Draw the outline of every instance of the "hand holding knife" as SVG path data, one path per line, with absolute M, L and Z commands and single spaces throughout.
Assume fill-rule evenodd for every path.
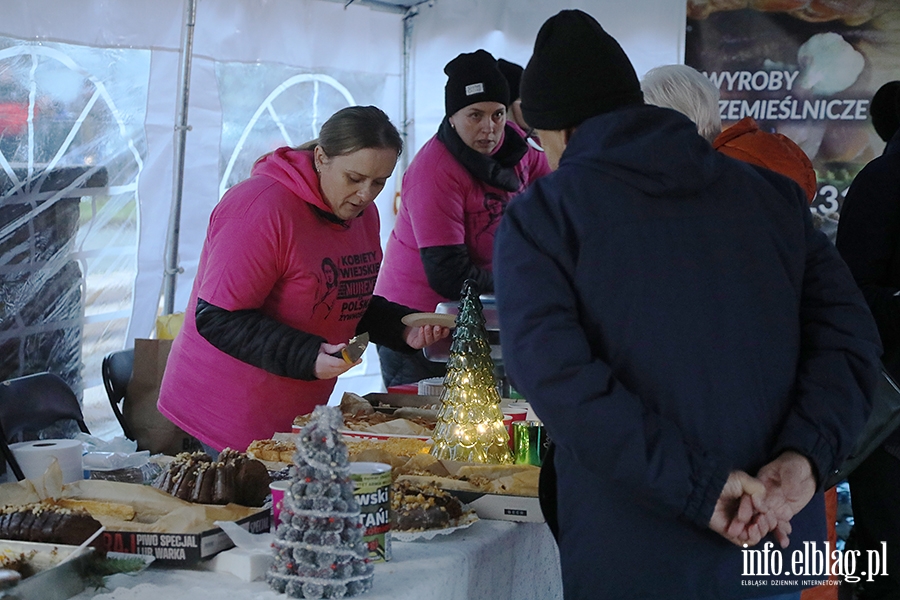
M 339 351 L 330 355 L 342 359 L 349 364 L 355 364 L 363 354 L 369 342 L 369 335 L 367 331 L 354 337 L 349 340 L 346 347 Z

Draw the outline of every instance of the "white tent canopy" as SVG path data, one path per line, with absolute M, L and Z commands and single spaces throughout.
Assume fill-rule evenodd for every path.
M 640 75 L 652 67 L 683 60 L 685 0 L 588 0 L 564 2 L 549 0 L 433 0 L 409 8 L 393 1 L 257 0 L 197 0 L 188 94 L 177 265 L 183 270 L 175 279 L 174 310 L 185 310 L 210 212 L 226 187 L 247 176 L 252 159 L 279 145 L 301 143 L 316 136 L 318 126 L 335 110 L 350 103 L 380 105 L 407 134 L 406 160 L 434 133 L 443 114 L 444 65 L 457 54 L 480 48 L 525 66 L 538 28 L 548 17 L 565 8 L 579 8 L 594 15 L 625 48 Z M 159 308 L 164 279 L 167 231 L 176 188 L 181 52 L 191 14 L 189 0 L 128 1 L 124 0 L 32 0 L 6 3 L 0 26 L 0 71 L 18 75 L 34 110 L 21 144 L 36 143 L 42 114 L 41 93 L 61 95 L 54 102 L 67 106 L 80 133 L 62 137 L 71 144 L 94 131 L 105 140 L 82 160 L 108 170 L 107 190 L 94 196 L 90 213 L 82 203 L 80 230 L 73 250 L 84 275 L 85 319 L 98 331 L 84 331 L 84 379 L 87 388 L 99 382 L 99 357 L 106 352 L 132 345 L 134 337 L 150 337 Z M 110 272 L 128 273 L 128 303 L 115 309 L 90 310 L 91 304 L 111 278 Z M 399 171 L 377 202 L 382 218 L 382 238 L 390 233 Z M 62 75 L 40 79 L 47 68 L 72 75 L 83 96 L 64 90 Z M 370 377 L 362 389 L 380 386 L 376 367 L 363 365 L 359 374 Z M 19 150 L 23 174 L 40 161 Z M 111 224 L 132 220 L 131 238 Z M 77 157 L 60 156 L 58 165 L 80 164 Z M 0 244 L 6 226 L 0 221 Z M 102 107 L 104 116 L 90 119 Z M 127 323 L 126 328 L 101 324 Z M 114 253 L 109 239 L 118 239 Z

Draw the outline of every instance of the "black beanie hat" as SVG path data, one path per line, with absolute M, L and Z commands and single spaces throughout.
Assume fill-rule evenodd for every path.
M 509 87 L 509 92 L 510 104 L 520 97 L 520 82 L 524 68 L 519 65 L 501 58 L 497 60 L 499 69 L 506 79 Z
M 501 103 L 506 107 L 509 103 L 509 87 L 493 56 L 485 50 L 478 50 L 472 53 L 460 54 L 445 66 L 444 71 L 448 78 L 445 88 L 445 114 L 449 117 L 459 110 L 474 103 L 489 101 Z
M 875 131 L 883 141 L 889 141 L 900 127 L 900 81 L 891 81 L 881 86 L 874 95 L 870 103 L 869 110 Z
M 563 10 L 546 21 L 537 34 L 533 54 L 524 71 L 521 84 L 522 113 L 525 120 L 533 128 L 547 130 L 561 130 L 576 126 L 588 118 L 624 106 L 644 103 L 639 81 L 629 59 L 616 40 L 607 33 L 593 17 L 579 10 Z

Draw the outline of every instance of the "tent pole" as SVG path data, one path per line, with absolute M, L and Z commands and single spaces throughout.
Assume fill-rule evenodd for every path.
M 410 105 L 412 96 L 411 91 L 412 82 L 411 73 L 411 63 L 413 24 L 413 19 L 418 13 L 418 9 L 411 7 L 403 17 L 403 58 L 401 82 L 402 90 L 401 110 L 402 114 L 401 133 L 405 150 L 401 156 L 400 175 L 404 173 L 409 163 L 412 150 L 409 143 L 410 135 L 412 107 Z
M 188 121 L 189 94 L 193 45 L 196 16 L 197 0 L 186 0 L 185 9 L 184 28 L 180 60 L 180 85 L 178 94 L 174 146 L 174 165 L 173 198 L 168 227 L 165 258 L 165 273 L 163 291 L 163 314 L 168 315 L 174 313 L 174 301 L 177 276 L 184 271 L 178 264 L 178 251 L 180 232 L 180 221 L 183 187 L 186 139 L 187 133 L 190 129 Z

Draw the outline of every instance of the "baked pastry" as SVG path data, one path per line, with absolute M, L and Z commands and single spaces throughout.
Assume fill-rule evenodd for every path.
M 256 440 L 251 443 L 247 450 L 248 456 L 260 460 L 272 462 L 280 462 L 289 463 L 293 462 L 293 455 L 296 450 L 296 446 L 293 442 L 270 439 Z
M 366 399 L 351 392 L 344 392 L 341 403 L 340 408 L 344 423 L 344 429 L 356 431 L 378 431 L 377 426 L 394 421 L 404 420 L 409 422 L 417 435 L 421 432 L 425 435 L 429 435 L 434 430 L 437 417 L 437 407 L 433 406 L 423 407 L 392 407 L 390 413 L 378 410 Z M 312 413 L 295 417 L 293 424 L 295 430 L 306 426 L 312 418 Z M 398 430 L 390 433 L 400 433 Z
M 128 504 L 94 500 L 86 500 L 70 498 L 61 498 L 53 501 L 53 504 L 60 507 L 75 510 L 83 510 L 96 517 L 107 517 L 118 520 L 125 521 L 133 521 L 136 515 L 136 511 L 134 507 Z
M 391 507 L 391 528 L 400 531 L 412 531 L 434 529 L 440 529 L 456 525 L 464 512 L 462 505 L 456 497 L 430 484 L 418 485 L 410 481 L 396 481 L 392 486 Z
M 84 510 L 73 510 L 42 503 L 36 503 L 18 506 L 5 506 L 0 509 L 0 538 L 21 541 L 73 545 L 80 545 L 101 527 L 101 523 Z M 103 550 L 102 541 L 103 536 L 99 536 L 92 544 L 99 550 Z
M 266 467 L 260 462 L 227 447 L 219 455 L 215 461 L 205 453 L 201 452 L 179 454 L 153 483 L 154 487 L 186 501 L 207 504 L 223 504 L 234 503 L 246 506 L 261 506 L 269 492 L 268 487 L 270 480 Z
M 413 438 L 366 439 L 362 438 L 356 439 L 346 438 L 345 440 L 351 461 L 370 461 L 370 457 L 363 457 L 365 453 L 373 451 L 390 456 L 402 457 L 407 459 L 420 454 L 427 454 L 432 446 L 428 441 Z M 374 460 L 370 462 L 380 462 Z

